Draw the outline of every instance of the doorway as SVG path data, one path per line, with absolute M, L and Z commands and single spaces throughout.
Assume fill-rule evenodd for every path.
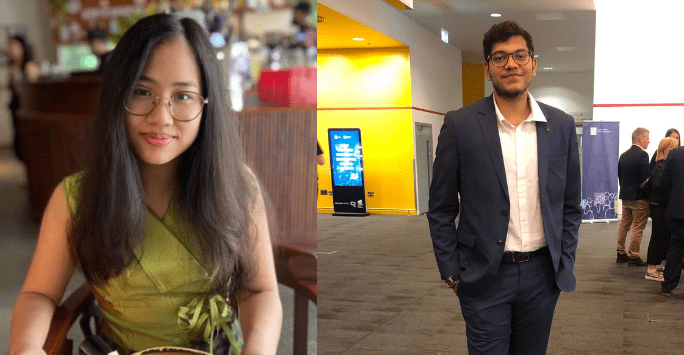
M 415 160 L 416 180 L 416 205 L 418 214 L 422 214 L 428 212 L 428 201 L 430 184 L 432 179 L 433 152 L 432 137 L 432 125 L 427 123 L 415 122 L 415 134 L 416 156 Z

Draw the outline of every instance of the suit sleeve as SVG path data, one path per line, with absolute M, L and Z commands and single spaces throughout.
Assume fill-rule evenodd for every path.
M 645 181 L 650 177 L 651 167 L 649 162 L 648 155 L 649 154 L 645 153 L 640 156 L 639 163 L 639 184 L 641 184 Z
M 458 198 L 459 186 L 459 159 L 455 126 L 451 116 L 447 113 L 444 123 L 440 131 L 433 169 L 433 176 L 429 196 L 429 209 L 427 216 L 435 255 L 442 280 L 448 277 L 460 274 L 460 267 L 457 249 L 457 234 L 455 224 L 455 220 L 459 213 L 459 202 Z
M 566 175 L 566 182 L 565 195 L 563 209 L 563 227 L 561 239 L 561 268 L 574 268 L 575 259 L 575 255 L 578 239 L 578 233 L 581 222 L 582 215 L 581 202 L 581 183 L 579 155 L 576 132 L 573 124 L 571 131 L 568 154 L 568 163 Z

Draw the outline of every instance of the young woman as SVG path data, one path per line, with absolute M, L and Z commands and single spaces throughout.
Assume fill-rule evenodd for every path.
M 662 273 L 663 262 L 666 258 L 671 234 L 670 226 L 665 214 L 669 201 L 670 189 L 663 189 L 660 185 L 660 179 L 666 159 L 670 150 L 679 146 L 678 140 L 673 137 L 667 137 L 661 140 L 655 155 L 656 156 L 655 165 L 651 172 L 650 182 L 652 189 L 650 196 L 650 215 L 652 219 L 652 233 L 648 248 L 647 259 L 648 268 L 645 275 L 645 279 L 657 281 L 664 281 Z
M 10 74 L 9 79 L 9 85 L 11 96 L 9 107 L 11 113 L 14 132 L 13 147 L 16 156 L 21 160 L 22 158 L 19 139 L 18 129 L 18 119 L 16 114 L 20 104 L 19 98 L 16 92 L 15 86 L 22 82 L 38 80 L 39 71 L 37 66 L 34 61 L 32 48 L 23 36 L 15 35 L 9 38 L 9 49 L 8 51 L 10 60 L 9 69 Z
M 54 192 L 44 214 L 36 251 L 12 315 L 10 355 L 44 354 L 42 348 L 55 307 L 60 301 L 74 269 L 79 266 L 90 284 L 102 314 L 100 321 L 102 336 L 121 352 L 132 352 L 159 346 L 180 346 L 236 354 L 276 354 L 282 314 L 264 204 L 255 178 L 243 164 L 236 120 L 228 113 L 226 93 L 216 55 L 205 34 L 196 22 L 167 15 L 156 15 L 139 20 L 123 37 L 115 49 L 104 74 L 98 115 L 93 136 L 95 143 L 93 161 L 89 169 L 64 179 Z M 240 305 L 239 324 L 226 299 L 235 295 Z
M 681 146 L 680 139 L 680 135 L 678 130 L 674 128 L 669 128 L 666 132 L 665 138 L 672 138 L 676 140 L 676 147 L 677 147 Z M 658 154 L 657 150 L 653 155 L 651 160 L 650 163 L 650 167 L 652 171 L 655 166 L 657 156 Z

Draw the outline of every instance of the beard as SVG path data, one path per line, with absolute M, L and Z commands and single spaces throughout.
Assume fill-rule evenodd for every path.
M 526 87 L 522 89 L 514 89 L 510 90 L 504 89 L 504 88 L 493 81 L 492 80 L 492 85 L 494 89 L 498 96 L 504 99 L 511 100 L 519 97 L 527 92 L 527 87 Z

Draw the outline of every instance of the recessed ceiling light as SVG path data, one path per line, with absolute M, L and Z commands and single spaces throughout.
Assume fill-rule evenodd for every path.
M 493 13 L 489 15 L 492 17 L 501 17 L 502 15 L 498 13 Z
M 553 70 L 553 68 L 551 67 L 545 67 L 542 69 L 547 70 Z
M 363 41 L 364 39 L 365 38 L 356 37 L 352 39 L 355 41 Z
M 540 56 L 537 54 L 533 56 L 535 57 L 533 58 L 537 58 Z
M 575 51 L 579 51 L 579 48 L 577 47 L 556 47 L 557 51 L 562 52 L 568 52 Z

